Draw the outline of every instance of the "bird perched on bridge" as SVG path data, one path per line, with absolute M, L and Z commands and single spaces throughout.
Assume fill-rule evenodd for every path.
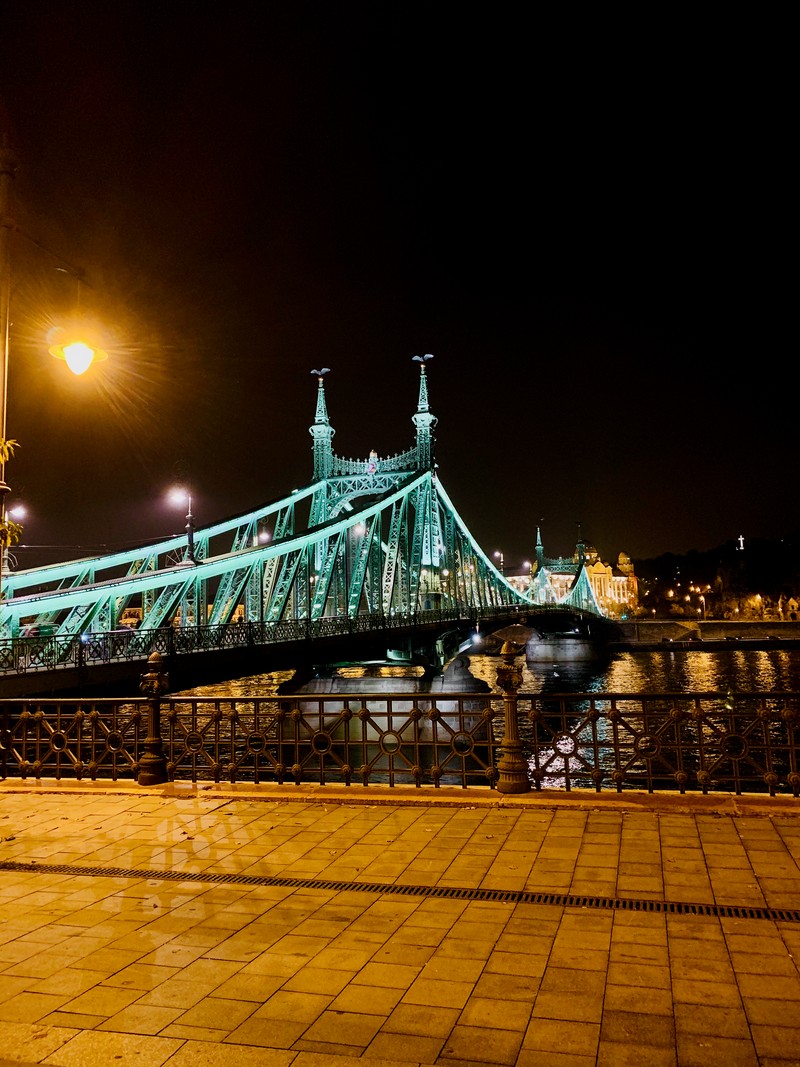
M 325 367 L 319 370 L 311 370 L 311 374 L 316 376 L 321 377 L 330 371 L 330 368 Z
M 411 358 L 415 361 L 423 363 L 433 358 L 433 354 L 426 354 L 422 356 L 415 355 Z

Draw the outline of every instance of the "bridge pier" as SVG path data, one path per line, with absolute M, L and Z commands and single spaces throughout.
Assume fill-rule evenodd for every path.
M 501 757 L 498 762 L 498 774 L 497 791 L 504 794 L 519 794 L 531 791 L 527 762 L 524 759 L 518 724 L 517 693 L 522 683 L 522 668 L 514 662 L 520 650 L 520 646 L 510 641 L 505 641 L 501 649 L 503 666 L 497 668 L 497 683 L 504 695 L 505 723 Z

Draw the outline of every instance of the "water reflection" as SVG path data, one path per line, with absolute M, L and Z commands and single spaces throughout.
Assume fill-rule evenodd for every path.
M 542 663 L 524 662 L 522 692 L 532 694 L 585 693 L 724 692 L 800 692 L 800 651 L 778 650 L 676 651 L 666 650 L 618 653 L 605 663 L 582 661 Z M 225 682 L 185 690 L 179 695 L 254 698 L 276 695 L 281 684 L 290 682 L 296 672 L 289 670 L 248 676 Z M 467 656 L 471 675 L 497 692 L 496 672 L 500 662 L 499 657 L 481 654 Z M 369 668 L 375 691 L 380 692 L 382 684 L 395 690 L 404 669 L 395 667 Z M 364 680 L 365 667 L 342 668 L 335 691 L 345 691 L 347 678 Z

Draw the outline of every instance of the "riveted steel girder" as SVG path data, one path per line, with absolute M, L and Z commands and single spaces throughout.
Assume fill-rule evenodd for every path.
M 434 473 L 416 470 L 376 476 L 344 475 L 317 482 L 253 512 L 196 531 L 194 564 L 187 557 L 185 538 L 175 537 L 137 549 L 15 573 L 8 584 L 13 596 L 2 603 L 0 622 L 49 621 L 60 634 L 115 628 L 122 609 L 133 604 L 142 610 L 142 627 L 155 628 L 171 623 L 182 626 L 229 622 L 241 603 L 247 618 L 270 622 L 372 612 L 413 615 L 419 608 L 422 595 L 439 603 L 481 607 L 488 604 L 528 603 L 496 569 L 469 532 Z M 256 535 L 265 524 L 273 527 L 272 539 L 262 544 Z

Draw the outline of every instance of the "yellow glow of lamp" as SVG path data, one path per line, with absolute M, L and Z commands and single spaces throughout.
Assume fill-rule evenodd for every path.
M 108 353 L 101 349 L 89 345 L 82 341 L 74 341 L 64 345 L 54 345 L 49 348 L 50 354 L 57 358 L 65 360 L 70 370 L 77 376 L 84 374 L 94 362 L 100 362 L 108 358 Z

